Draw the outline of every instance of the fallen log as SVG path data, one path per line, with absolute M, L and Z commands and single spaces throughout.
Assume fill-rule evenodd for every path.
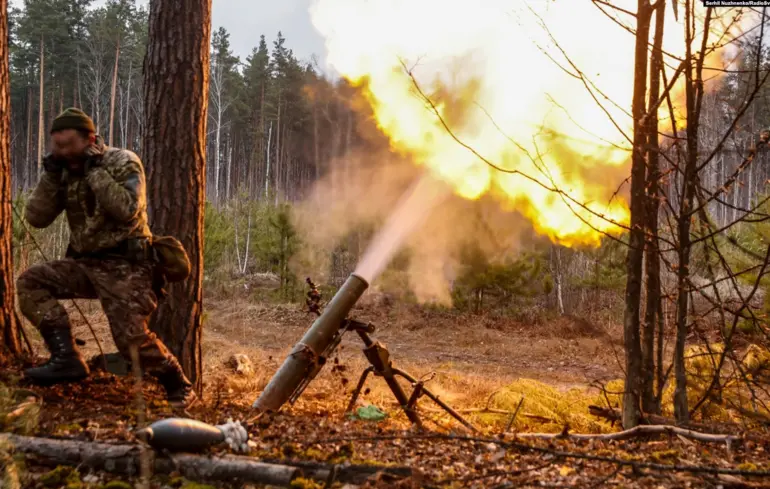
M 659 415 L 643 413 L 641 423 L 649 425 L 669 425 L 704 432 L 724 431 L 728 433 L 741 430 L 742 426 L 734 423 L 727 423 L 723 422 L 715 423 L 699 423 L 690 421 L 686 423 L 678 423 L 675 419 Z M 591 405 L 589 409 L 590 414 L 599 417 L 606 419 L 612 422 L 622 422 L 622 413 L 615 409 Z
M 456 409 L 457 412 L 461 414 L 494 414 L 511 417 L 518 412 L 494 408 L 467 408 L 465 409 Z M 547 417 L 522 412 L 519 415 L 526 418 L 536 420 L 545 423 L 557 423 L 557 421 Z M 439 413 L 447 413 L 444 410 L 432 408 L 420 408 L 428 412 Z
M 169 474 L 176 471 L 191 481 L 207 482 L 224 481 L 289 487 L 299 477 L 324 481 L 332 480 L 346 483 L 361 484 L 374 475 L 381 473 L 396 478 L 410 477 L 413 473 L 409 467 L 380 467 L 368 465 L 352 465 L 344 466 L 310 462 L 283 461 L 279 463 L 265 463 L 248 457 L 231 455 L 219 457 L 178 453 L 172 454 L 161 454 L 149 449 L 142 455 L 142 447 L 135 444 L 115 444 L 21 436 L 10 434 L 0 434 L 0 439 L 10 442 L 16 451 L 38 457 L 41 464 L 85 466 L 92 469 L 130 476 L 138 476 L 140 472 L 140 456 L 146 456 L 154 473 Z
M 622 413 L 616 409 L 600 407 L 601 406 L 589 405 L 589 413 L 594 416 L 600 417 L 612 422 L 620 422 L 622 419 Z M 642 422 L 647 424 L 664 425 L 675 424 L 674 420 L 658 415 L 644 413 Z M 688 425 L 689 427 L 693 427 L 692 425 Z
M 640 425 L 630 429 L 616 433 L 600 434 L 590 434 L 548 433 L 533 433 L 517 434 L 516 437 L 527 439 L 559 439 L 608 441 L 613 440 L 623 440 L 646 434 L 675 434 L 687 438 L 703 442 L 730 443 L 742 440 L 742 436 L 704 433 L 669 425 Z

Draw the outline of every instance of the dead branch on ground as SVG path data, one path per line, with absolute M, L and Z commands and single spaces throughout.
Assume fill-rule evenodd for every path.
M 154 473 L 169 474 L 176 472 L 193 481 L 239 481 L 243 483 L 266 484 L 287 487 L 299 477 L 324 481 L 335 480 L 340 482 L 361 483 L 373 475 L 383 473 L 393 477 L 410 477 L 413 470 L 407 467 L 380 467 L 368 465 L 357 465 L 341 466 L 310 462 L 296 462 L 266 463 L 247 457 L 230 455 L 218 457 L 188 454 L 162 454 L 148 450 L 148 457 Z M 10 442 L 15 450 L 33 456 L 42 464 L 58 464 L 80 466 L 134 477 L 140 474 L 140 459 L 142 455 L 139 444 L 114 444 L 30 437 L 10 434 L 0 434 L 0 439 Z

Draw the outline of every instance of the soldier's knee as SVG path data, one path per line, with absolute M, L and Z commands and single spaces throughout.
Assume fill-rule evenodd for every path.
M 35 282 L 24 272 L 17 280 L 17 294 L 19 301 L 19 306 L 22 313 L 27 316 L 35 310 L 38 303 L 36 291 L 39 289 L 35 286 Z
M 48 312 L 58 304 L 49 293 L 44 284 L 39 278 L 42 271 L 42 265 L 38 265 L 30 268 L 21 274 L 17 280 L 17 294 L 19 301 L 19 308 L 24 316 L 37 326 Z
M 19 296 L 26 293 L 33 292 L 42 288 L 43 286 L 38 278 L 42 269 L 43 265 L 36 265 L 29 268 L 19 275 L 16 284 Z

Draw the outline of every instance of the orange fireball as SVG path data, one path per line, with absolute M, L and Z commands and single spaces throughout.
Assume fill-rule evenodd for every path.
M 488 192 L 496 196 L 504 207 L 517 210 L 530 219 L 537 231 L 564 245 L 597 244 L 603 233 L 619 233 L 630 219 L 627 204 L 616 192 L 628 175 L 632 123 L 630 111 L 634 72 L 634 36 L 612 20 L 591 0 L 550 1 L 538 0 L 316 0 L 311 8 L 312 22 L 325 38 L 329 64 L 350 82 L 364 86 L 380 129 L 389 136 L 393 149 L 410 154 L 418 164 L 429 167 L 436 176 L 451 184 L 458 195 L 473 200 Z M 669 78 L 678 62 L 674 57 L 684 53 L 682 27 L 669 14 L 666 26 L 665 45 Z M 612 10 L 619 21 L 634 29 L 634 18 Z M 613 3 L 633 12 L 636 1 L 626 0 Z M 713 63 L 720 62 L 718 55 L 708 60 Z

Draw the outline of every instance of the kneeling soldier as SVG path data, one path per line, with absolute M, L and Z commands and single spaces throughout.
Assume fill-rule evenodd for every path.
M 154 290 L 155 264 L 150 244 L 152 236 L 148 225 L 144 168 L 137 155 L 130 151 L 105 146 L 91 119 L 79 109 L 67 109 L 53 121 L 51 132 L 52 151 L 42 162 L 44 171 L 26 207 L 25 216 L 31 226 L 46 228 L 65 210 L 70 230 L 70 242 L 65 259 L 33 266 L 19 277 L 17 287 L 22 312 L 39 330 L 51 354 L 49 361 L 42 366 L 25 370 L 25 376 L 35 382 L 47 384 L 81 380 L 89 375 L 89 370 L 74 341 L 68 315 L 57 299 L 99 299 L 109 322 L 115 343 L 125 359 L 130 362 L 130 347 L 137 346 L 142 368 L 161 382 L 171 404 L 185 406 L 194 400 L 196 396 L 177 359 L 147 327 L 148 318 L 158 305 Z

